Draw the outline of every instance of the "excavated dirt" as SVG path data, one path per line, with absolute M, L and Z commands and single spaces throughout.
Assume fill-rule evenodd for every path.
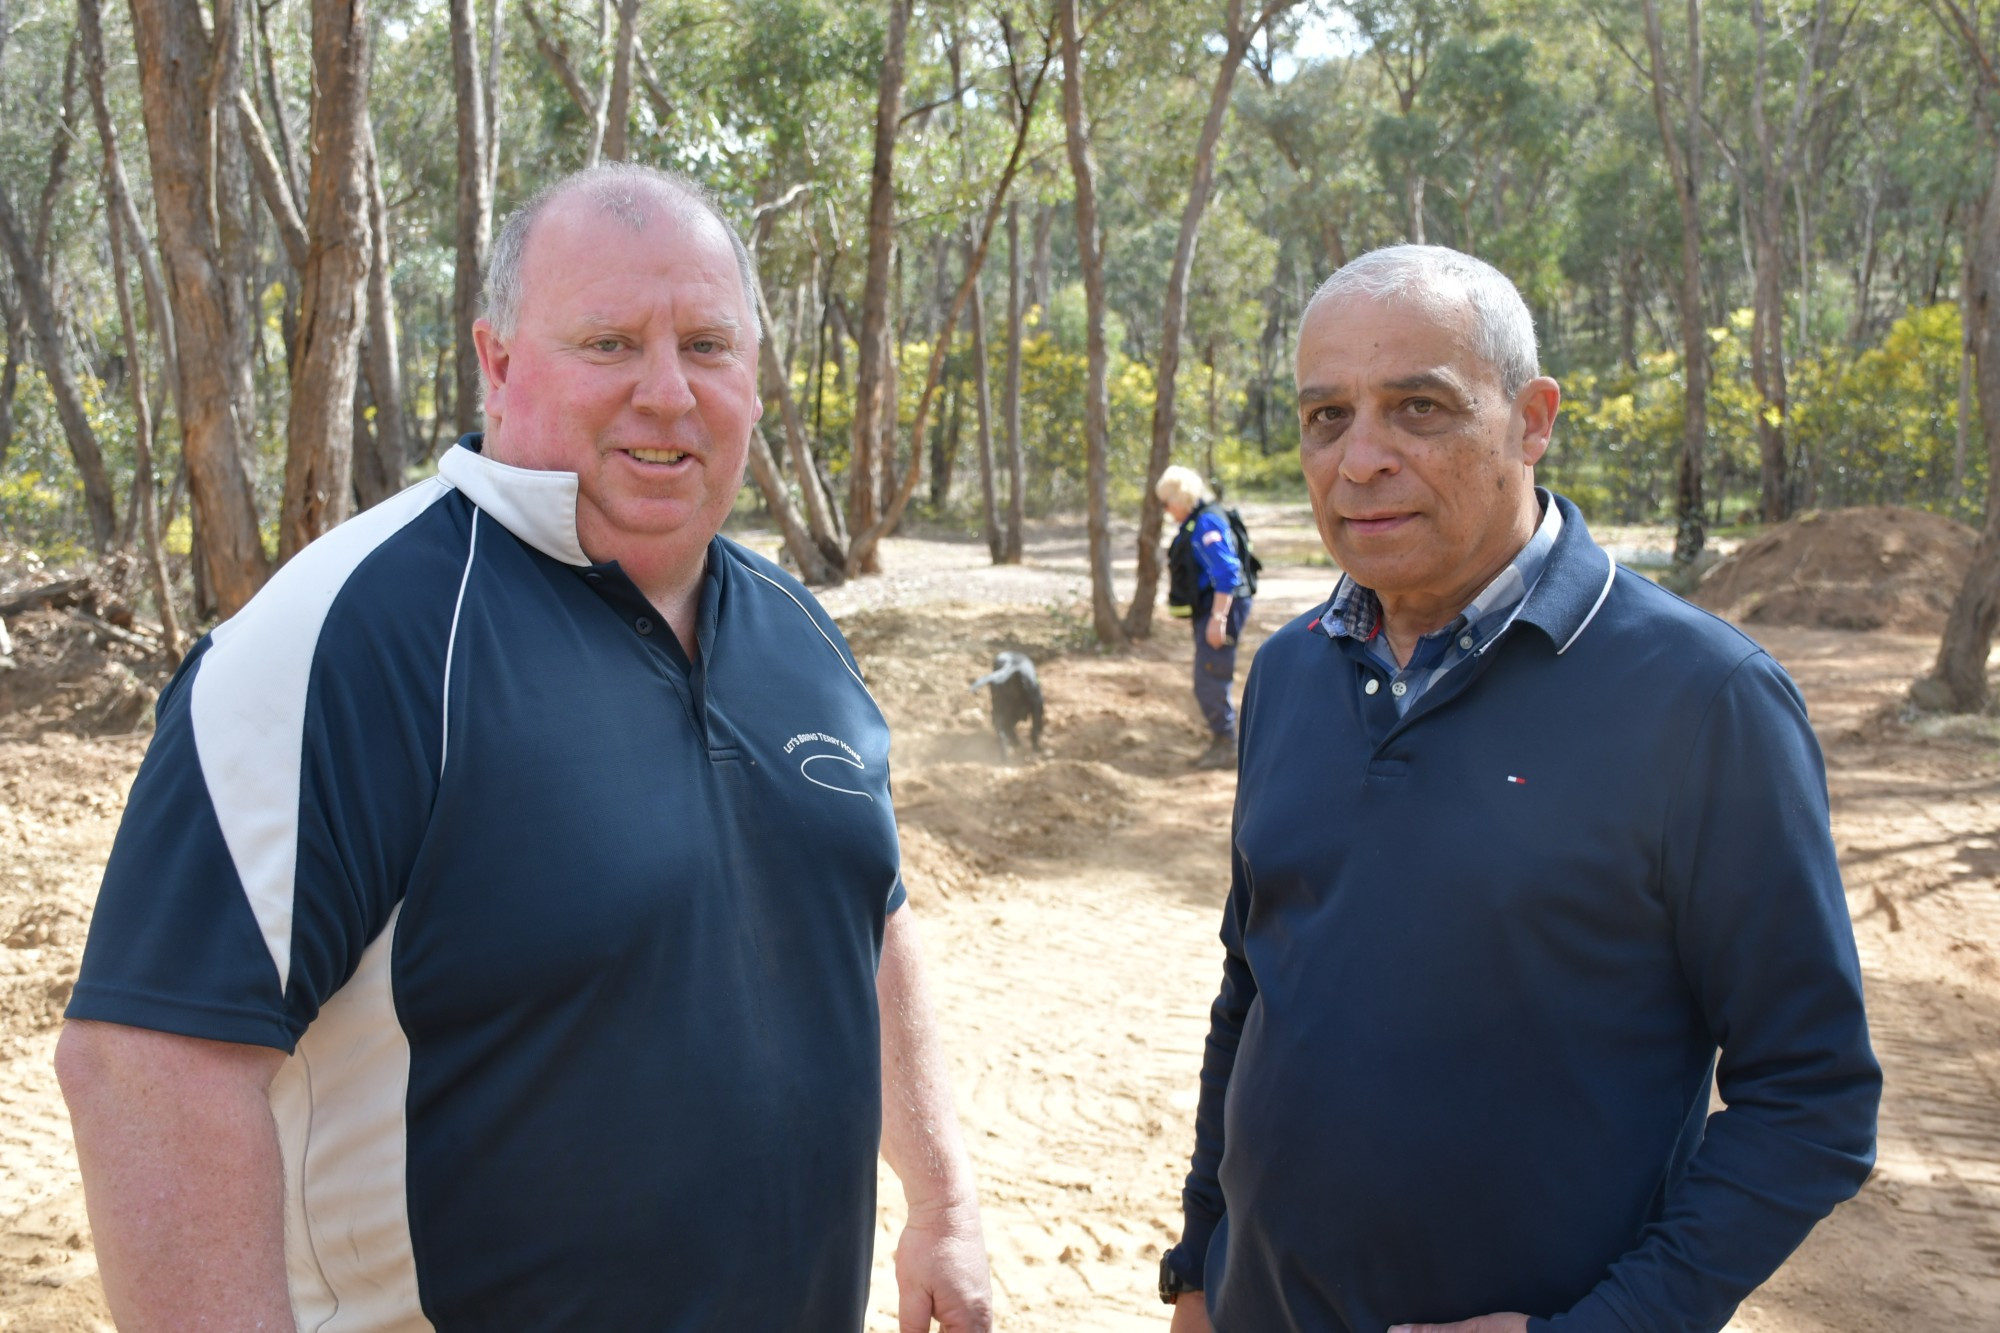
M 1919 634 L 1940 634 L 1953 599 L 1969 566 L 1977 534 L 1970 528 L 1934 514 L 1896 507 L 1870 507 L 1806 513 L 1759 536 L 1709 569 L 1693 599 L 1709 609 L 1747 625 L 1890 631 Z
M 968 1143 L 979 1172 L 1001 1327 L 1016 1333 L 1165 1330 L 1164 1312 L 1150 1292 L 1158 1253 L 1174 1239 L 1208 1005 L 1218 981 L 1232 777 L 1189 770 L 1202 733 L 1189 693 L 1190 647 L 1177 624 L 1123 655 L 1090 649 L 1079 532 L 1047 528 L 1021 568 L 992 570 L 977 543 L 896 541 L 885 552 L 888 575 L 827 593 L 892 724 L 906 879 L 918 914 Z M 1887 1082 L 1878 1172 L 1737 1315 L 1737 1333 L 1861 1333 L 2000 1328 L 2000 732 L 1992 722 L 1906 723 L 1894 711 L 1910 677 L 1931 659 L 1935 640 L 1895 633 L 1756 627 L 1802 683 L 1826 747 L 1835 822 Z M 0 1331 L 70 1333 L 107 1328 L 68 1129 L 48 1061 L 106 851 L 145 740 L 50 726 L 0 737 Z M 1267 572 L 1248 646 L 1326 594 L 1332 579 L 1300 509 L 1245 507 L 1261 550 L 1297 552 Z M 1003 647 L 1035 656 L 1049 705 L 1045 753 L 1001 764 L 982 700 L 965 688 Z M 884 1172 L 870 1333 L 896 1329 L 890 1260 L 902 1199 Z

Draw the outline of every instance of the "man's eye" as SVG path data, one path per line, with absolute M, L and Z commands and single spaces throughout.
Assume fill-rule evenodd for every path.
M 1333 406 L 1324 406 L 1313 410 L 1308 415 L 1307 420 L 1309 424 L 1327 424 L 1340 419 L 1344 416 L 1344 409 Z
M 689 344 L 690 349 L 698 354 L 707 355 L 718 353 L 726 350 L 726 345 L 722 340 L 714 338 L 703 338 L 695 340 Z
M 623 345 L 620 339 L 607 337 L 593 340 L 589 345 L 595 351 L 608 354 L 621 350 Z
M 1427 415 L 1437 410 L 1437 404 L 1431 399 L 1412 399 L 1407 406 L 1409 411 L 1417 415 Z

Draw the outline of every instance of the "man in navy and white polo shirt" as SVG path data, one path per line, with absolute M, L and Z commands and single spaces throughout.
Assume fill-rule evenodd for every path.
M 170 687 L 109 866 L 60 1050 L 107 1297 L 125 1326 L 349 1330 L 858 1330 L 870 1280 L 877 1145 L 903 1179 L 912 1216 L 897 1253 L 905 1328 L 987 1329 L 987 1277 L 971 1176 L 955 1124 L 899 873 L 884 724 L 837 629 L 801 586 L 716 534 L 738 491 L 758 403 L 754 277 L 740 242 L 694 185 L 654 171 L 609 165 L 561 182 L 510 218 L 496 245 L 480 342 L 490 431 L 450 450 L 438 473 L 304 550 L 239 614 L 198 646 Z
M 1212 1010 L 1182 1239 L 1161 1264 L 1176 1333 L 1669 1333 L 1712 1331 L 1869 1172 L 1881 1075 L 1870 1050 L 1851 928 L 1831 840 L 1822 762 L 1797 689 L 1755 642 L 1615 564 L 1591 539 L 1575 506 L 1533 483 L 1558 410 L 1559 386 L 1538 374 L 1532 319 L 1513 285 L 1487 264 L 1442 248 L 1407 246 L 1366 254 L 1328 279 L 1301 320 L 1297 360 L 1302 462 L 1322 538 L 1344 572 L 1332 598 L 1267 640 L 1246 683 L 1222 987 Z M 1727 1108 L 1708 1115 L 1712 1082 Z

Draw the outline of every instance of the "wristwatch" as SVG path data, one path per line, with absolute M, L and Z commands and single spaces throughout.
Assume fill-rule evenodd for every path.
M 1173 1264 L 1174 1251 L 1170 1250 L 1161 1256 L 1159 1269 L 1158 1290 L 1161 1301 L 1169 1306 L 1177 1304 L 1180 1294 L 1201 1291 L 1200 1287 L 1185 1277 Z

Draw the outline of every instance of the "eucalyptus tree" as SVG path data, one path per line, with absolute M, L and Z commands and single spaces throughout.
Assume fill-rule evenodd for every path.
M 1127 635 L 1144 638 L 1150 631 L 1160 572 L 1159 546 L 1163 509 L 1153 490 L 1171 460 L 1177 417 L 1177 382 L 1196 239 L 1213 191 L 1216 155 L 1236 75 L 1255 38 L 1296 0 L 1263 0 L 1261 7 L 1248 11 L 1244 0 L 1227 0 L 1222 21 L 1223 49 L 1213 82 L 1207 113 L 1195 145 L 1192 172 L 1166 285 L 1161 335 L 1155 371 L 1155 394 L 1151 446 L 1141 504 L 1134 592 L 1123 627 Z
M 449 0 L 457 156 L 454 226 L 455 261 L 452 303 L 453 379 L 457 429 L 461 434 L 477 430 L 481 422 L 482 378 L 471 328 L 479 313 L 483 278 L 491 243 L 494 185 L 493 116 L 486 85 L 481 78 L 476 15 L 473 0 Z
M 197 0 L 131 0 L 159 237 L 169 283 L 179 359 L 178 405 L 184 462 L 200 540 L 199 553 L 217 611 L 230 615 L 253 595 L 269 572 L 249 470 L 255 409 L 247 331 L 256 326 L 242 279 L 242 250 L 230 222 L 243 203 L 228 166 L 240 150 L 234 97 L 241 77 L 242 8 L 231 0 L 218 0 L 211 24 Z
M 70 42 L 66 56 L 62 103 L 43 197 L 45 201 L 32 232 L 24 226 L 4 187 L 0 185 L 0 249 L 4 249 L 14 274 L 16 297 L 32 334 L 42 370 L 54 396 L 58 417 L 83 485 L 93 547 L 101 551 L 110 547 L 117 530 L 115 502 L 102 450 L 88 416 L 59 322 L 49 271 L 48 217 L 53 197 L 59 190 L 75 132 L 75 101 L 78 88 L 76 43 Z
M 354 416 L 362 336 L 367 320 L 367 283 L 372 254 L 368 161 L 372 136 L 368 114 L 371 16 L 365 0 L 312 0 L 313 98 L 306 254 L 300 269 L 300 317 L 288 417 L 285 496 L 279 524 L 279 558 L 283 561 L 342 520 L 352 511 Z
M 1087 526 L 1093 628 L 1100 645 L 1115 648 L 1123 645 L 1127 636 L 1116 610 L 1112 580 L 1108 503 L 1109 412 L 1105 334 L 1106 301 L 1103 250 L 1097 202 L 1097 171 L 1084 93 L 1083 22 L 1078 11 L 1082 0 L 1056 0 L 1062 36 L 1064 122 L 1068 154 L 1075 191 L 1074 214 L 1079 262 L 1086 298 L 1087 376 L 1083 409 L 1087 465 Z
M 1686 63 L 1677 71 L 1670 65 L 1657 0 L 1643 0 L 1647 59 L 1645 69 L 1663 149 L 1681 216 L 1680 316 L 1683 364 L 1683 444 L 1677 467 L 1675 564 L 1687 568 L 1699 557 L 1706 541 L 1703 507 L 1703 465 L 1706 452 L 1709 368 L 1703 311 L 1700 148 L 1704 137 L 1702 0 L 1686 0 Z
M 1993 171 L 1966 264 L 1968 332 L 1976 363 L 1976 385 L 1989 462 L 1985 518 L 1968 572 L 1954 599 L 1932 672 L 1913 686 L 1913 700 L 1959 713 L 1983 710 L 1990 696 L 1986 666 L 2000 612 L 2000 503 L 1995 502 L 1994 487 L 2000 483 L 2000 137 L 1993 129 L 1993 99 L 2000 94 L 2000 26 L 1990 12 L 1984 15 L 1953 0 L 1931 0 L 1934 13 L 1960 44 L 1962 57 L 1975 76 Z

